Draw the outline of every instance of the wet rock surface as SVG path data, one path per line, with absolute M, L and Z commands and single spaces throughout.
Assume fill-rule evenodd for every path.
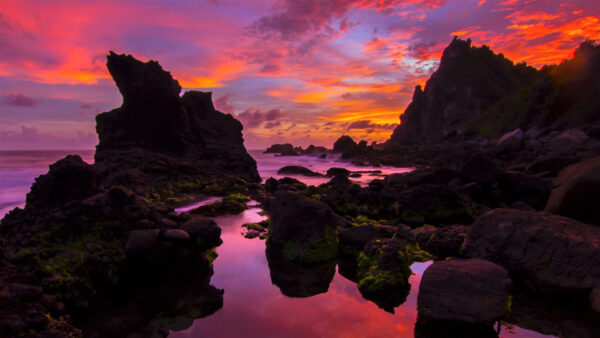
M 507 313 L 512 283 L 507 270 L 496 264 L 480 259 L 457 259 L 446 261 L 439 261 L 429 266 L 423 275 L 419 289 L 418 302 L 419 316 L 433 320 L 469 323 L 491 323 L 501 318 Z
M 540 290 L 590 290 L 600 284 L 600 231 L 598 227 L 567 218 L 539 212 L 508 209 L 495 209 L 479 217 L 472 226 L 461 253 L 469 257 L 486 259 L 501 265 L 522 278 L 530 287 Z

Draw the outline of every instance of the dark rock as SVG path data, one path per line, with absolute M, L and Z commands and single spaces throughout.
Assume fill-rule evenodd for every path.
M 483 185 L 488 185 L 496 181 L 502 172 L 502 170 L 495 165 L 489 158 L 484 155 L 480 153 L 476 153 L 469 158 L 462 167 L 460 171 L 461 175 L 470 180 Z
M 437 229 L 431 233 L 428 239 L 422 242 L 419 242 L 421 248 L 425 250 L 439 258 L 452 257 L 450 256 L 459 257 L 460 255 L 460 251 L 467 236 L 469 229 L 467 226 L 456 225 Z M 425 238 L 424 231 L 421 231 L 421 236 Z
M 340 168 L 334 167 L 327 170 L 326 177 L 331 177 L 339 175 L 343 175 L 348 176 L 350 175 L 350 171 L 344 168 Z
M 494 54 L 487 46 L 472 47 L 470 39 L 465 41 L 456 38 L 444 49 L 439 68 L 431 75 L 423 90 L 420 85 L 415 88 L 412 100 L 401 117 L 402 123 L 396 128 L 387 144 L 388 147 L 416 143 L 437 143 L 443 140 L 444 135 L 449 135 L 455 130 L 457 135 L 470 130 L 474 133 L 478 132 L 484 118 L 496 113 L 494 109 L 494 105 L 523 86 L 531 83 L 541 75 L 533 68 L 514 64 L 503 56 Z M 489 120 L 486 131 L 496 137 L 502 133 L 496 120 Z
M 161 235 L 162 239 L 166 241 L 177 242 L 186 242 L 190 240 L 190 236 L 185 230 L 179 229 L 166 229 L 168 230 L 163 231 Z
M 327 292 L 336 272 L 336 262 L 333 260 L 328 262 L 313 264 L 309 267 L 295 264 L 286 259 L 280 250 L 275 249 L 267 244 L 266 255 L 269 266 L 271 279 L 272 283 L 278 287 L 283 295 L 295 298 L 304 298 Z
M 336 153 L 343 153 L 356 150 L 357 144 L 352 137 L 347 135 L 342 136 L 336 140 L 333 146 L 333 152 Z
M 193 218 L 181 225 L 181 229 L 187 232 L 191 237 L 197 241 L 199 239 L 203 241 L 207 247 L 214 247 L 218 246 L 223 243 L 220 237 L 221 234 L 221 230 L 213 220 L 209 218 L 200 216 L 194 216 Z
M 590 303 L 591 308 L 597 313 L 600 314 L 600 287 L 597 287 L 591 290 L 589 297 Z
M 417 338 L 457 337 L 466 338 L 498 338 L 498 334 L 495 328 L 490 324 L 477 324 L 448 321 L 437 321 L 428 319 L 424 319 L 418 313 L 414 331 L 414 337 Z
M 532 163 L 526 168 L 526 172 L 530 174 L 534 174 L 547 173 L 547 175 L 552 177 L 557 176 L 560 171 L 567 166 L 572 164 L 578 162 L 578 157 L 558 156 L 546 156 L 548 157 L 543 157 L 537 160 Z
M 164 227 L 167 228 L 173 228 L 177 227 L 177 222 L 171 219 L 167 218 L 163 218 L 161 222 Z
M 305 167 L 296 165 L 291 165 L 293 166 L 286 166 L 279 169 L 277 173 L 281 175 L 290 174 L 294 175 L 313 176 L 322 176 L 321 174 L 314 172 L 311 170 Z
M 370 241 L 374 234 L 374 227 L 369 225 L 363 226 L 356 226 L 341 230 L 338 232 L 338 236 L 340 248 L 340 252 L 345 255 L 352 256 L 357 256 L 363 249 L 367 242 Z
M 420 283 L 418 298 L 418 307 L 419 315 L 433 320 L 462 322 L 467 323 L 491 323 L 502 318 L 506 314 L 509 307 L 509 296 L 511 291 L 512 283 L 507 270 L 497 264 L 480 259 L 457 259 L 446 261 L 439 261 L 434 263 L 425 270 Z
M 568 129 L 552 139 L 549 146 L 553 151 L 560 153 L 566 153 L 575 149 L 584 143 L 588 138 L 587 134 L 579 129 Z
M 485 191 L 484 190 L 481 186 L 481 185 L 475 182 L 471 182 L 460 187 L 456 190 L 461 194 L 463 194 L 467 196 L 471 201 L 480 203 L 485 199 L 486 195 Z
M 251 229 L 249 230 L 248 230 L 244 236 L 245 238 L 252 239 L 260 236 L 261 234 L 260 232 L 256 230 Z
M 576 219 L 590 224 L 600 225 L 600 199 L 597 192 L 600 191 L 600 157 L 595 157 L 567 167 L 561 171 L 555 182 L 556 187 L 552 192 L 545 207 L 545 211 L 558 214 Z
M 141 253 L 146 252 L 154 248 L 157 242 L 160 233 L 160 229 L 150 229 L 148 230 L 134 230 L 130 232 L 125 245 L 125 249 L 128 254 L 137 254 Z
M 289 143 L 285 143 L 287 144 L 274 144 L 267 148 L 264 152 L 264 153 L 268 153 L 285 154 L 293 154 L 298 155 L 294 149 L 293 145 Z M 284 156 L 288 156 L 290 155 L 286 155 Z
M 507 209 L 494 209 L 479 217 L 472 226 L 461 253 L 469 257 L 486 259 L 501 265 L 522 278 L 530 287 L 540 290 L 588 290 L 599 285 L 600 281 L 600 228 L 570 219 L 545 213 Z
M 77 155 L 69 155 L 49 166 L 49 172 L 36 178 L 26 198 L 26 207 L 37 207 L 35 208 L 56 206 L 71 201 L 77 201 L 97 193 L 100 185 L 100 177 L 97 171 L 93 166 L 86 163 Z
M 143 62 L 137 60 L 130 55 L 118 55 L 111 52 L 108 58 L 107 66 L 123 97 L 123 105 L 119 108 L 100 114 L 96 118 L 99 141 L 95 156 L 95 165 L 106 178 L 105 183 L 110 184 L 116 183 L 140 187 L 149 181 L 157 183 L 189 181 L 189 177 L 230 176 L 240 177 L 252 182 L 260 181 L 255 162 L 245 150 L 241 133 L 242 125 L 230 115 L 224 114 L 215 110 L 211 100 L 211 93 L 199 92 L 187 92 L 180 98 L 179 93 L 181 88 L 176 80 L 155 61 Z M 133 179 L 129 174 L 133 168 L 142 174 Z
M 498 181 L 500 189 L 502 189 L 504 198 L 505 198 L 507 203 L 511 204 L 517 201 L 523 202 L 537 210 L 543 209 L 550 195 L 552 188 L 552 182 L 544 179 L 517 172 L 507 172 L 499 176 Z
M 267 242 L 267 247 L 279 248 L 284 254 L 286 260 L 306 264 L 310 264 L 332 260 L 336 257 L 338 248 L 337 237 L 335 231 L 338 218 L 327 204 L 297 194 L 286 192 L 277 192 L 270 208 L 271 222 L 269 231 L 270 235 Z
M 461 199 L 458 194 L 444 185 L 423 184 L 399 193 L 395 198 L 398 204 L 399 220 L 409 226 L 416 227 L 426 224 L 438 225 L 461 224 L 470 224 L 473 220 L 473 214 L 471 209 L 464 200 Z

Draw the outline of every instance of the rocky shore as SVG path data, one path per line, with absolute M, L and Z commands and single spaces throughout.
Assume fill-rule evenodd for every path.
M 141 62 L 129 55 L 111 53 L 107 56 L 107 67 L 123 97 L 123 106 L 96 117 L 99 140 L 93 164 L 86 164 L 79 156 L 70 155 L 51 165 L 48 172 L 35 180 L 27 197 L 24 209 L 14 209 L 2 219 L 0 227 L 0 270 L 1 314 L 0 337 L 63 337 L 166 336 L 170 329 L 184 329 L 196 318 L 212 314 L 222 306 L 224 292 L 211 286 L 212 262 L 216 257 L 215 247 L 221 244 L 220 229 L 211 219 L 192 213 L 176 213 L 171 207 L 192 196 L 226 196 L 224 202 L 241 203 L 237 197 L 257 189 L 260 180 L 254 159 L 249 156 L 243 144 L 242 126 L 235 118 L 214 110 L 210 92 L 188 92 L 181 96 L 179 83 L 155 61 Z

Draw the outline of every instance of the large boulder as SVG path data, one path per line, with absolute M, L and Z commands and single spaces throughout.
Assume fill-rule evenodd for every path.
M 418 305 L 419 316 L 432 320 L 471 323 L 492 323 L 502 318 L 507 312 L 509 308 L 509 296 L 511 291 L 512 283 L 507 270 L 497 264 L 481 259 L 457 259 L 446 261 L 438 261 L 428 267 L 423 274 L 419 288 Z
M 545 211 L 558 214 L 576 219 L 590 224 L 600 225 L 600 197 L 597 195 L 600 190 L 600 157 L 595 157 L 567 167 L 561 171 L 555 182 L 557 186 L 552 192 L 545 207 Z
M 213 247 L 218 246 L 223 243 L 220 237 L 221 233 L 221 230 L 213 220 L 209 218 L 201 216 L 194 216 L 193 218 L 187 221 L 181 225 L 181 229 L 185 231 L 195 240 L 197 244 L 207 247 Z
M 480 216 L 472 226 L 461 253 L 469 257 L 486 259 L 501 265 L 522 278 L 530 287 L 541 290 L 588 290 L 600 285 L 600 228 L 571 219 L 540 212 L 506 209 L 494 209 Z
M 83 199 L 97 193 L 100 185 L 100 176 L 97 170 L 91 165 L 84 162 L 79 155 L 69 155 L 49 166 L 49 170 L 47 174 L 43 174 L 36 178 L 26 198 L 26 208 L 35 207 L 57 206 L 69 201 L 75 201 Z
M 177 81 L 155 61 L 142 62 L 129 55 L 119 55 L 112 52 L 107 57 L 107 67 L 123 97 L 123 105 L 111 111 L 99 114 L 96 118 L 99 141 L 95 155 L 96 165 L 105 177 L 108 184 L 140 185 L 140 182 L 131 182 L 132 176 L 139 181 L 176 183 L 183 181 L 189 182 L 190 177 L 224 176 L 228 175 L 240 177 L 253 182 L 260 181 L 255 162 L 243 147 L 242 124 L 230 115 L 221 113 L 214 108 L 210 92 L 190 91 L 179 97 L 181 88 Z M 131 175 L 133 169 L 141 170 L 143 174 Z
M 429 226 L 425 226 L 414 230 L 416 236 L 421 248 L 436 256 L 436 257 L 443 258 L 453 256 L 460 256 L 460 251 L 468 234 L 469 228 L 468 226 L 456 225 L 437 229 Z
M 276 193 L 270 207 L 271 222 L 267 247 L 279 248 L 283 253 L 284 258 L 297 263 L 310 264 L 329 261 L 336 257 L 338 248 L 338 242 L 335 230 L 338 217 L 327 204 L 293 193 L 280 191 Z

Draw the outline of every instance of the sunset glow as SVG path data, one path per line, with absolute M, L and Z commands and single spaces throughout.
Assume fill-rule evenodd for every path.
M 58 1 L 4 0 L 0 6 L 0 142 L 3 149 L 56 147 L 91 148 L 95 145 L 94 115 L 120 106 L 121 97 L 105 67 L 107 51 L 132 54 L 140 60 L 157 60 L 178 79 L 183 88 L 212 91 L 216 109 L 235 115 L 245 125 L 244 134 L 247 148 L 260 148 L 276 142 L 290 142 L 304 146 L 311 143 L 330 146 L 342 133 L 370 141 L 382 141 L 388 138 L 411 98 L 415 85 L 424 83 L 437 66 L 443 50 L 454 35 L 472 39 L 475 45 L 485 44 L 517 62 L 523 61 L 536 67 L 558 62 L 571 56 L 575 47 L 586 39 L 600 39 L 600 7 L 595 1 L 467 0 L 462 1 L 440 0 L 383 1 L 377 0 L 308 1 L 286 0 L 237 1 L 231 0 L 185 1 Z

